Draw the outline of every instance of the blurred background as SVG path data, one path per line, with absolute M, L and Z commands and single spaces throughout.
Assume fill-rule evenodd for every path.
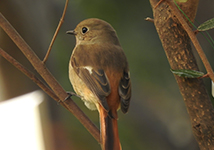
M 67 12 L 63 24 L 47 62 L 47 66 L 66 91 L 73 91 L 68 76 L 68 64 L 72 50 L 75 45 L 75 37 L 64 34 L 68 30 L 74 29 L 79 22 L 87 18 L 100 18 L 110 23 L 116 30 L 122 46 L 128 59 L 131 73 L 132 85 L 132 94 L 131 105 L 128 114 L 125 115 L 119 112 L 119 134 L 123 150 L 193 150 L 199 149 L 193 135 L 189 118 L 186 108 L 173 75 L 170 71 L 170 67 L 153 24 L 154 23 L 143 21 L 147 17 L 152 17 L 152 10 L 149 1 L 135 0 L 125 2 L 121 0 L 104 0 L 96 1 L 70 0 Z M 39 0 L 35 1 L 23 0 L 0 0 L 0 11 L 9 21 L 21 35 L 41 59 L 43 59 L 62 14 L 65 1 L 59 0 Z M 99 144 L 79 122 L 74 116 L 47 96 L 47 107 L 49 118 L 48 118 L 51 123 L 49 127 L 52 131 L 54 150 L 96 150 L 100 149 Z M 0 102 L 38 89 L 36 85 L 18 70 L 0 56 Z M 0 28 L 0 47 L 2 48 L 19 61 L 31 70 L 38 75 L 22 54 L 4 32 Z M 214 0 L 207 0 L 199 3 L 199 6 L 196 19 L 199 24 L 213 17 L 214 11 Z M 199 34 L 198 38 L 212 66 L 214 66 L 214 51 L 204 37 Z M 80 99 L 72 97 L 79 106 L 98 127 L 99 125 L 97 112 L 88 110 Z M 197 54 L 195 54 L 199 66 L 202 72 L 206 72 Z M 207 89 L 210 94 L 210 79 L 204 79 Z M 214 31 L 210 29 L 209 34 L 213 37 Z

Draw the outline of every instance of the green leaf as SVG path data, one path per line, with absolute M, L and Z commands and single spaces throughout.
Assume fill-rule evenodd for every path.
M 183 69 L 179 70 L 175 70 L 171 69 L 172 73 L 177 75 L 181 77 L 192 78 L 196 78 L 200 77 L 204 75 L 204 73 L 199 71 L 193 70 L 187 70 Z
M 187 2 L 187 0 L 174 0 L 177 2 Z
M 208 20 L 199 26 L 197 30 L 200 31 L 204 31 L 214 28 L 214 18 L 213 18 L 209 20 Z

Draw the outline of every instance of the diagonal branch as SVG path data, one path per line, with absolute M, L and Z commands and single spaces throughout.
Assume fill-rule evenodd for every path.
M 30 62 L 35 69 L 41 76 L 52 90 L 61 101 L 61 105 L 63 106 L 71 112 L 84 126 L 92 135 L 99 143 L 100 141 L 99 130 L 82 111 L 74 102 L 71 98 L 70 98 L 64 102 L 62 101 L 67 98 L 67 94 L 65 91 L 57 81 L 52 75 L 41 60 L 38 57 L 29 46 L 22 38 L 12 26 L 0 12 L 0 26 L 7 34 L 13 41 L 18 47 Z
M 47 85 L 46 85 L 39 79 L 30 71 L 21 64 L 11 56 L 7 53 L 1 48 L 0 49 L 0 55 L 3 57 L 8 61 L 14 66 L 18 69 L 34 82 L 45 92 L 55 100 L 58 101 L 59 99 Z

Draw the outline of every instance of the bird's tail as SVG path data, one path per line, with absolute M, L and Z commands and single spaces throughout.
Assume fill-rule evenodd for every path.
M 122 150 L 120 142 L 118 133 L 118 129 L 117 118 L 115 118 L 112 116 L 102 108 L 100 106 L 99 112 L 100 110 L 100 118 L 101 134 L 102 150 Z

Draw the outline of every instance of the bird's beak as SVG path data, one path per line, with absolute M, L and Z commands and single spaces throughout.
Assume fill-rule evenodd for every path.
M 73 30 L 69 30 L 71 31 L 67 31 L 66 34 L 76 35 L 77 33 Z

